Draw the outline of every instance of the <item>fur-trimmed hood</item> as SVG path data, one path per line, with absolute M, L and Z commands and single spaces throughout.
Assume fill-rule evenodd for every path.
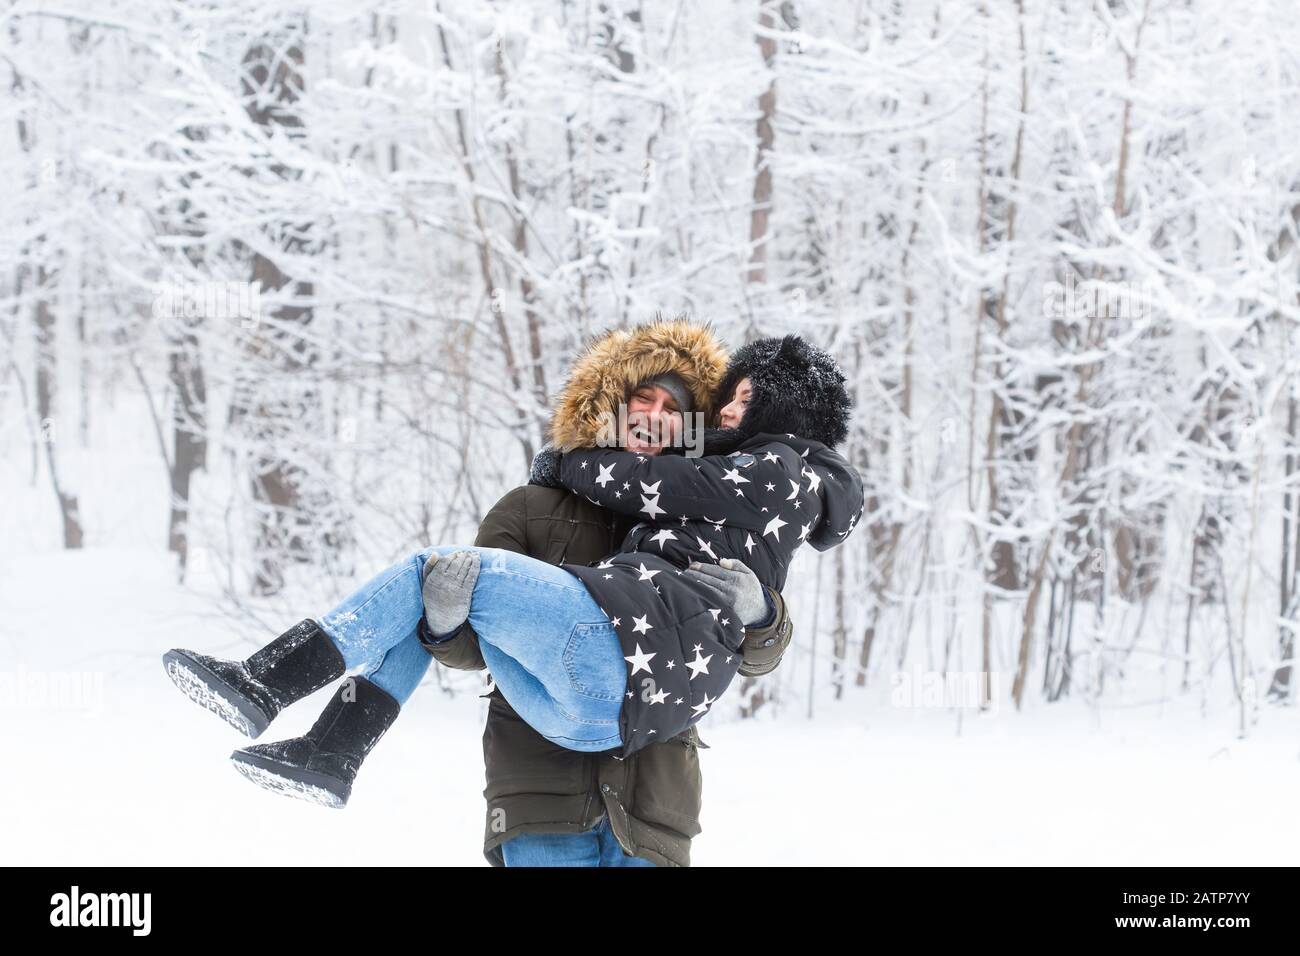
M 681 377 L 692 394 L 695 412 L 702 412 L 709 421 L 713 412 L 713 399 L 729 360 L 726 350 L 708 325 L 680 318 L 660 319 L 629 329 L 613 329 L 594 339 L 574 362 L 567 381 L 555 405 L 549 431 L 550 442 L 562 451 L 596 446 L 603 429 L 635 386 L 657 375 L 673 372 Z

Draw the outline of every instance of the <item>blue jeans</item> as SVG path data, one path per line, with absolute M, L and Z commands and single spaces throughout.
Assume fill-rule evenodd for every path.
M 562 569 L 530 557 L 501 549 L 443 545 L 422 550 L 381 572 L 318 620 L 323 630 L 333 639 L 349 669 L 361 667 L 365 676 L 403 704 L 419 684 L 432 659 L 420 641 L 416 629 L 423 615 L 423 568 L 430 555 L 475 550 L 482 557 L 468 618 L 479 638 L 482 657 L 504 697 L 527 723 L 552 742 L 576 751 L 601 751 L 622 746 L 618 723 L 627 681 L 626 665 L 614 627 L 579 580 Z
M 653 862 L 644 858 L 626 856 L 612 832 L 606 815 L 594 829 L 579 833 L 524 833 L 500 845 L 506 867 L 637 867 L 656 866 Z

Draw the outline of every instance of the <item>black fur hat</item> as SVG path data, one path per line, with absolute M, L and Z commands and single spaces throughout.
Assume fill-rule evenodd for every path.
M 738 430 L 748 435 L 766 432 L 777 434 L 790 433 L 834 448 L 847 437 L 849 416 L 853 403 L 845 387 L 845 376 L 832 357 L 794 333 L 780 338 L 764 338 L 744 345 L 733 354 L 717 393 L 716 409 L 731 402 L 736 385 L 747 376 L 751 380 L 752 395 Z

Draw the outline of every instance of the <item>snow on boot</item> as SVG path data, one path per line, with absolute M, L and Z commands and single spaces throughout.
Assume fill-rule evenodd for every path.
M 345 673 L 344 659 L 333 641 L 315 621 L 306 618 L 243 661 L 227 661 L 176 647 L 162 657 L 167 674 L 182 692 L 250 738 L 257 738 L 283 708 L 319 689 Z
M 400 704 L 387 692 L 362 676 L 344 681 L 313 726 L 305 736 L 272 743 L 253 745 L 235 751 L 231 758 L 237 770 L 251 781 L 268 790 L 333 808 L 344 808 L 357 773 L 366 756 L 400 713 Z

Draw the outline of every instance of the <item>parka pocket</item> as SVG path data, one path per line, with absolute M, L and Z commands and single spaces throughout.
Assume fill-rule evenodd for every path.
M 666 828 L 688 837 L 694 837 L 701 831 L 699 816 L 702 804 L 702 774 L 699 753 L 691 735 L 680 735 L 669 740 L 647 746 L 635 754 L 635 787 L 630 809 L 633 816 L 647 823 Z

